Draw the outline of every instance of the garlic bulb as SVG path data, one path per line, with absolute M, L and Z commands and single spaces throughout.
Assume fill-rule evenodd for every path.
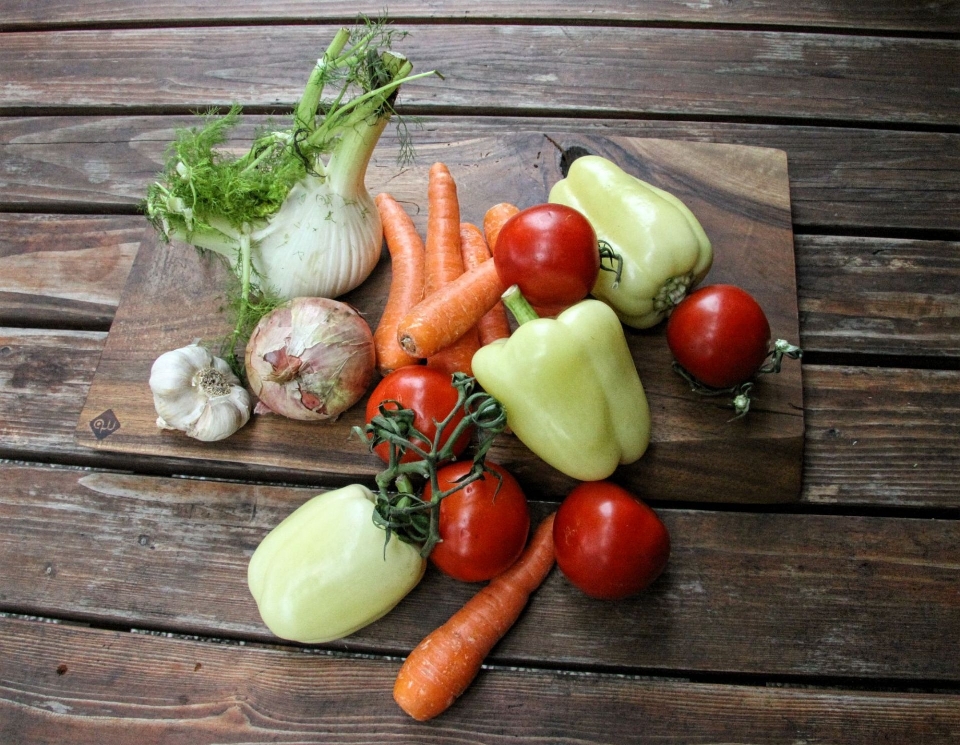
M 157 427 L 179 430 L 191 437 L 206 442 L 224 439 L 234 433 L 249 420 L 251 409 L 250 396 L 224 360 L 213 356 L 210 352 L 195 343 L 163 354 L 153 363 L 149 382 L 158 416 Z

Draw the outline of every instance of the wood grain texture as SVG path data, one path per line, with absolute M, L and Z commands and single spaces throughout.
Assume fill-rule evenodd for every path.
M 918 230 L 960 233 L 960 134 L 809 126 L 781 126 L 712 122 L 569 118 L 551 118 L 549 131 L 602 136 L 629 136 L 735 144 L 780 149 L 788 153 L 794 226 L 806 230 L 878 233 L 883 230 Z M 54 117 L 5 118 L 0 123 L 0 206 L 6 209 L 95 210 L 133 210 L 162 166 L 165 151 L 177 127 L 195 126 L 195 117 Z M 411 130 L 415 147 L 476 137 L 544 131 L 544 121 L 531 117 L 491 116 L 426 117 Z M 248 147 L 255 129 L 268 123 L 268 117 L 250 116 L 234 132 L 231 144 Z M 377 153 L 388 155 L 396 145 L 396 129 L 391 124 L 381 140 Z
M 698 217 L 714 245 L 714 264 L 706 281 L 736 283 L 751 292 L 764 308 L 776 338 L 799 339 L 787 168 L 784 153 L 775 150 L 653 140 L 531 135 L 497 139 L 478 139 L 423 148 L 421 162 L 398 173 L 394 162 L 376 154 L 367 173 L 371 191 L 389 190 L 402 204 L 422 207 L 413 220 L 425 235 L 427 164 L 442 159 L 457 179 L 462 219 L 479 224 L 490 205 L 505 201 L 525 207 L 545 201 L 550 187 L 560 179 L 560 152 L 576 146 L 610 158 L 631 173 L 680 197 Z M 364 421 L 362 402 L 334 422 L 296 422 L 276 417 L 259 417 L 224 442 L 200 444 L 177 433 L 158 431 L 152 396 L 144 385 L 155 357 L 199 338 L 215 340 L 230 331 L 219 289 L 226 286 L 222 266 L 202 260 L 193 249 L 147 240 L 140 250 L 78 427 L 78 442 L 103 450 L 217 460 L 334 474 L 370 476 L 370 459 L 350 432 Z M 653 423 L 652 446 L 638 463 L 618 468 L 615 479 L 637 488 L 657 484 L 660 498 L 757 502 L 790 501 L 799 495 L 803 429 L 800 366 L 795 363 L 760 383 L 751 416 L 732 424 L 728 399 L 699 400 L 673 371 L 662 327 L 626 335 L 650 402 Z M 510 470 L 534 494 L 551 499 L 570 490 L 575 482 L 549 467 L 512 436 L 501 437 L 490 457 Z M 385 259 L 372 277 L 345 298 L 375 326 L 381 314 L 389 280 L 389 263 Z M 109 409 L 122 422 L 119 431 L 106 438 L 95 438 L 88 424 Z M 701 464 L 694 479 L 688 466 L 694 459 Z
M 960 244 L 955 242 L 803 236 L 796 240 L 797 269 L 802 345 L 805 349 L 940 358 L 960 358 Z
M 494 651 L 491 664 L 666 673 L 828 677 L 851 679 L 950 681 L 960 672 L 960 598 L 956 591 L 958 521 L 940 520 L 722 512 L 661 508 L 657 509 L 671 533 L 672 551 L 667 569 L 655 584 L 635 598 L 614 602 L 594 601 L 581 594 L 555 569 L 520 620 Z M 276 641 L 262 623 L 246 585 L 246 562 L 264 535 L 316 491 L 312 490 L 3 465 L 0 505 L 0 610 L 89 622 L 267 642 Z M 448 579 L 431 567 L 422 583 L 383 620 L 324 648 L 402 656 L 458 609 L 478 587 Z M 551 506 L 534 504 L 535 520 Z
M 666 0 L 652 0 L 628 5 L 614 0 L 602 0 L 587 6 L 536 0 L 519 5 L 509 0 L 487 0 L 481 8 L 468 0 L 424 3 L 420 0 L 394 0 L 389 5 L 389 17 L 396 22 L 429 19 L 479 21 L 539 21 L 587 24 L 687 23 L 786 26 L 808 26 L 859 31 L 870 30 L 947 33 L 960 31 L 960 11 L 955 1 L 919 4 L 885 0 L 866 4 L 855 0 L 799 0 L 786 6 L 773 0 L 744 3 L 677 3 Z M 359 3 L 345 11 L 343 3 L 330 0 L 278 0 L 267 5 L 249 0 L 231 2 L 228 11 L 216 0 L 170 0 L 145 4 L 131 0 L 102 0 L 84 2 L 82 6 L 62 0 L 10 0 L 0 21 L 0 29 L 70 25 L 159 24 L 165 23 L 194 24 L 241 20 L 265 23 L 279 20 L 302 21 L 352 22 L 357 12 L 376 18 L 384 9 L 378 3 Z
M 493 745 L 521 740 L 536 745 L 552 745 L 561 741 L 601 744 L 752 742 L 758 745 L 795 742 L 847 745 L 922 741 L 930 745 L 948 745 L 960 734 L 960 698 L 949 695 L 704 684 L 599 674 L 595 675 L 516 669 L 486 669 L 459 702 L 437 720 L 423 724 L 412 721 L 393 704 L 390 693 L 399 661 L 303 654 L 292 650 L 244 647 L 0 618 L 0 651 L 9 665 L 0 697 L 0 737 L 9 742 L 133 745 L 149 743 L 230 743 L 271 742 L 310 745 L 322 743 L 481 743 Z
M 59 328 L 108 329 L 143 235 L 143 220 L 130 217 L 97 217 L 0 214 L 0 326 L 16 323 L 31 326 L 53 326 Z
M 870 502 L 873 495 L 883 494 L 897 503 L 906 505 L 923 503 L 942 485 L 960 475 L 960 377 L 956 372 L 874 368 L 833 368 L 806 366 L 804 370 L 807 413 L 804 492 L 807 501 L 821 503 Z M 960 506 L 960 500 L 952 498 L 952 506 Z
M 763 117 L 952 126 L 960 117 L 960 91 L 953 85 L 960 73 L 960 41 L 753 31 L 585 26 L 442 25 L 409 27 L 412 32 L 399 50 L 415 62 L 417 70 L 441 69 L 446 80 L 426 79 L 403 87 L 402 103 L 430 114 L 433 109 L 498 112 L 510 109 L 550 116 L 586 112 L 595 115 L 646 114 L 752 118 Z M 311 66 L 333 36 L 333 26 L 242 26 L 232 27 L 6 33 L 0 53 L 0 69 L 8 70 L 0 96 L 0 114 L 91 107 L 117 109 L 175 107 L 180 110 L 201 110 L 210 105 L 289 106 L 299 99 Z M 84 84 L 54 86 L 65 74 Z
M 64 437 L 60 417 L 75 409 L 79 415 L 78 397 L 84 397 L 97 364 L 106 334 L 101 332 L 61 331 L 54 333 L 29 328 L 25 329 L 0 329 L 0 409 L 5 413 L 0 420 L 0 453 L 6 455 L 34 453 L 34 457 L 45 459 L 75 452 L 75 446 Z

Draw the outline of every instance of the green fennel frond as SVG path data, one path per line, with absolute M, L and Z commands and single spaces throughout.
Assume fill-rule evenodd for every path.
M 393 42 L 407 34 L 390 28 L 385 18 L 374 21 L 361 16 L 357 27 L 340 29 L 312 70 L 288 125 L 259 130 L 245 153 L 231 142 L 241 121 L 241 107 L 235 103 L 224 116 L 215 110 L 207 111 L 196 126 L 178 129 L 167 151 L 162 174 L 148 188 L 142 210 L 163 240 L 180 239 L 203 251 L 211 251 L 227 259 L 235 276 L 231 302 L 236 324 L 227 358 L 235 363 L 233 348 L 248 336 L 257 320 L 279 303 L 271 299 L 270 277 L 261 277 L 253 265 L 255 253 L 261 249 L 264 234 L 283 207 L 292 189 L 300 183 L 321 184 L 338 192 L 346 204 L 363 177 L 371 153 L 387 121 L 396 115 L 394 103 L 401 84 L 438 73 L 434 71 L 412 75 L 412 65 L 404 56 L 390 51 Z M 406 127 L 398 120 L 402 160 L 413 157 Z M 296 230 L 295 222 L 286 229 Z
M 238 280 L 226 287 L 226 305 L 235 320 L 235 325 L 232 331 L 218 342 L 216 354 L 225 360 L 240 380 L 245 381 L 246 377 L 243 348 L 260 319 L 284 303 L 282 299 L 262 290 L 258 287 L 244 297 L 241 284 Z
M 198 229 L 212 228 L 211 218 L 215 216 L 235 228 L 267 218 L 279 209 L 290 190 L 306 173 L 303 161 L 290 155 L 289 137 L 281 131 L 266 131 L 259 134 L 249 151 L 241 156 L 235 156 L 221 146 L 227 142 L 229 133 L 240 123 L 241 108 L 235 104 L 225 116 L 219 116 L 212 112 L 205 113 L 203 125 L 177 131 L 175 140 L 168 149 L 167 160 L 160 182 L 149 187 L 146 212 L 164 215 L 175 231 L 187 237 Z

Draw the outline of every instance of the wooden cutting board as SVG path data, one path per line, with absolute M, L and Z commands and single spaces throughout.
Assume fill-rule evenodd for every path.
M 530 133 L 419 146 L 416 165 L 398 169 L 395 150 L 379 145 L 368 170 L 367 185 L 372 195 L 387 190 L 408 207 L 422 235 L 425 228 L 427 171 L 436 160 L 446 162 L 457 181 L 463 220 L 480 224 L 487 207 L 506 200 L 524 208 L 545 201 L 550 187 L 561 178 L 564 154 L 582 149 L 611 159 L 635 175 L 678 196 L 697 214 L 714 246 L 715 262 L 705 283 L 736 283 L 754 295 L 766 311 L 774 335 L 798 343 L 799 329 L 787 161 L 784 151 L 720 144 Z M 78 442 L 96 448 L 133 454 L 172 456 L 244 464 L 255 474 L 257 465 L 325 478 L 370 480 L 381 464 L 350 431 L 364 418 L 362 402 L 334 422 L 303 423 L 274 416 L 256 417 L 234 436 L 218 443 L 200 443 L 179 433 L 159 430 L 148 384 L 150 367 L 159 354 L 199 339 L 217 339 L 231 326 L 222 309 L 223 266 L 182 244 L 162 244 L 147 227 L 76 430 Z M 780 375 L 767 376 L 757 385 L 750 415 L 731 422 L 732 411 L 719 400 L 699 398 L 673 370 L 662 324 L 653 330 L 626 332 L 652 411 L 652 443 L 640 462 L 619 468 L 613 478 L 651 500 L 770 502 L 795 500 L 800 491 L 804 426 L 800 363 L 787 360 Z M 543 463 L 511 435 L 502 435 L 490 455 L 513 472 L 533 497 L 558 500 L 576 483 Z M 365 284 L 341 299 L 358 307 L 374 329 L 382 310 L 391 274 L 386 251 L 379 267 Z

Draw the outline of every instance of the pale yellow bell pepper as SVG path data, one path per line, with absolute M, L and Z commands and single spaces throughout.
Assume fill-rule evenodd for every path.
M 248 565 L 248 585 L 266 626 L 279 637 L 304 643 L 320 643 L 344 637 L 377 620 L 388 612 L 419 583 L 427 566 L 417 546 L 401 541 L 394 533 L 389 536 L 373 522 L 374 494 L 363 485 L 354 484 L 311 498 L 286 518 L 265 537 L 254 553 Z
M 663 320 L 688 291 L 704 278 L 712 265 L 713 253 L 710 241 L 696 217 L 676 196 L 636 178 L 605 158 L 591 155 L 578 158 L 571 165 L 566 177 L 554 185 L 549 194 L 549 201 L 575 208 L 585 215 L 593 226 L 599 240 L 606 242 L 623 260 L 619 278 L 615 272 L 601 271 L 592 291 L 593 296 L 611 305 L 623 323 L 636 328 L 649 328 Z
M 531 309 L 518 309 L 514 287 L 503 298 L 521 324 L 509 338 L 493 342 L 476 351 L 472 360 L 473 374 L 484 389 L 502 403 L 510 429 L 532 452 L 564 474 L 583 481 L 607 479 L 619 465 L 637 461 L 647 449 L 650 438 L 650 414 L 647 399 L 621 325 L 613 310 L 600 300 L 586 299 L 562 312 L 555 318 L 537 318 Z

